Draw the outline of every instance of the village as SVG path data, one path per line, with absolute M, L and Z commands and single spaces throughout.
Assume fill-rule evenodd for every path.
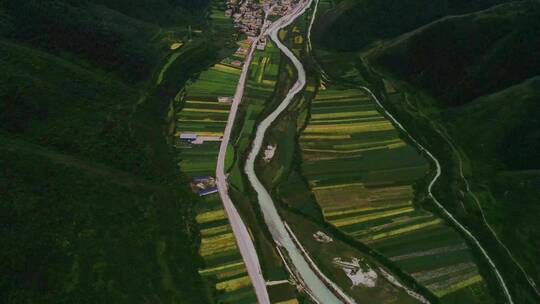
M 293 4 L 291 0 L 262 0 L 258 1 L 248 0 L 227 0 L 225 6 L 224 12 L 225 16 L 232 19 L 233 25 L 244 37 L 237 43 L 238 47 L 232 55 L 222 60 L 219 64 L 214 67 L 218 70 L 236 73 L 241 69 L 252 45 L 257 39 L 265 25 L 267 26 L 272 22 L 268 19 L 276 19 L 290 12 L 293 8 Z M 189 149 L 209 143 L 220 143 L 223 139 L 223 135 L 219 132 L 210 132 L 191 130 L 178 132 L 176 146 L 182 149 Z M 200 196 L 205 196 L 217 192 L 214 176 L 197 176 L 191 183 L 193 192 Z M 214 111 L 225 111 L 233 100 L 233 96 L 229 95 L 217 96 L 217 105 Z M 265 51 L 267 44 L 267 37 L 261 37 L 258 41 L 256 49 L 260 51 Z M 275 147 L 267 151 L 266 161 L 272 158 Z M 194 104 L 198 101 L 192 101 Z

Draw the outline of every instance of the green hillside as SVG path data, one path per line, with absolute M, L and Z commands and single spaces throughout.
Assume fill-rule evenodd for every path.
M 517 85 L 496 93 L 482 97 L 465 106 L 449 110 L 445 117 L 451 122 L 456 136 L 469 149 L 468 154 L 473 155 L 480 159 L 491 160 L 495 163 L 499 164 L 498 169 L 503 170 L 517 170 L 540 169 L 540 142 L 540 75 Z
M 191 75 L 205 67 L 218 48 L 204 33 L 190 41 L 185 41 L 187 24 L 205 24 L 207 19 L 154 22 L 150 18 L 138 19 L 134 11 L 145 11 L 144 1 L 109 2 L 104 6 L 95 1 L 8 1 L 0 2 L 0 133 L 0 202 L 2 252 L 0 266 L 0 298 L 2 303 L 206 303 L 208 291 L 197 271 L 201 262 L 197 252 L 199 243 L 193 208 L 195 200 L 177 168 L 174 154 L 167 142 L 167 113 L 171 101 Z M 192 16 L 205 16 L 205 6 L 169 3 L 155 12 L 155 16 L 177 7 L 179 12 L 193 10 Z M 185 46 L 173 52 L 169 48 L 171 42 L 183 41 Z
M 467 0 L 335 0 L 336 6 L 332 9 L 325 12 L 316 28 L 315 36 L 321 45 L 342 50 L 357 50 L 379 40 L 391 38 L 415 29 L 427 23 L 448 15 L 461 14 L 487 8 L 500 3 L 509 2 L 508 0 L 477 0 L 473 1 Z
M 495 8 L 477 13 L 456 17 L 445 18 L 398 38 L 375 51 L 370 60 L 395 75 L 426 91 L 438 99 L 450 105 L 462 104 L 482 95 L 490 94 L 519 83 L 540 73 L 540 59 L 537 55 L 540 48 L 540 3 L 536 1 L 525 1 L 525 2 L 502 5 Z

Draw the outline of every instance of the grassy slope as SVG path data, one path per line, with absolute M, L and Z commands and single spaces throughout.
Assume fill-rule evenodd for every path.
M 0 10 L 5 11 L 4 20 L 7 29 L 3 37 L 50 53 L 70 60 L 86 67 L 96 68 L 115 75 L 128 82 L 134 83 L 143 81 L 150 75 L 154 66 L 159 63 L 159 56 L 164 46 L 150 43 L 162 29 L 157 25 L 127 16 L 118 11 L 87 1 L 70 1 L 66 0 L 54 1 L 22 1 L 8 0 L 0 5 Z
M 376 41 L 393 37 L 412 30 L 422 25 L 447 15 L 465 13 L 489 7 L 493 5 L 509 1 L 507 0 L 479 0 L 475 1 L 465 0 L 365 0 L 358 1 L 347 0 L 337 1 L 338 3 L 335 8 L 326 12 L 321 17 L 321 21 L 316 25 L 315 34 L 318 42 L 324 46 L 341 50 L 356 50 L 364 47 Z
M 3 247 L 0 270 L 5 274 L 0 281 L 0 293 L 4 303 L 132 303 L 136 302 L 205 303 L 205 289 L 197 273 L 197 237 L 192 216 L 193 198 L 188 189 L 180 186 L 182 178 L 176 170 L 175 161 L 164 135 L 164 117 L 169 103 L 189 76 L 200 68 L 213 53 L 210 43 L 194 41 L 183 48 L 181 57 L 171 65 L 160 87 L 151 87 L 146 84 L 166 55 L 167 43 L 158 39 L 150 46 L 151 36 L 159 32 L 159 27 L 136 20 L 115 11 L 94 6 L 82 9 L 65 6 L 69 12 L 77 11 L 82 17 L 74 25 L 68 15 L 65 19 L 50 18 L 57 23 L 31 29 L 33 34 L 23 39 L 15 25 L 4 33 L 0 45 L 0 60 L 3 70 L 0 77 L 0 172 L 2 221 L 1 234 Z M 2 20 L 13 26 L 14 12 L 1 6 Z M 68 27 L 88 29 L 89 35 L 74 35 Z M 143 70 L 130 59 L 140 57 L 148 58 Z M 101 34 L 111 34 L 119 40 L 99 40 Z M 139 92 L 144 90 L 146 97 L 137 107 Z M 132 48 L 136 52 L 126 57 L 122 56 Z M 55 5 L 62 7 L 66 1 L 56 1 Z M 132 79 L 132 71 L 143 72 Z M 43 3 L 44 9 L 53 2 L 47 1 Z M 111 31 L 99 31 L 103 25 Z
M 537 55 L 540 48 L 540 39 L 537 34 L 540 29 L 540 4 L 536 1 L 526 1 L 521 3 L 503 5 L 489 10 L 467 15 L 442 19 L 396 39 L 373 54 L 369 59 L 390 71 L 397 77 L 408 81 L 414 85 L 423 89 L 436 98 L 450 105 L 462 104 L 477 97 L 495 92 L 519 83 L 524 80 L 540 74 L 540 60 Z
M 540 233 L 537 217 L 540 211 L 538 204 L 540 176 L 538 172 L 540 165 L 540 103 L 540 77 L 537 77 L 494 94 L 480 98 L 463 107 L 451 110 L 447 114 L 447 123 L 453 130 L 453 136 L 470 159 L 477 191 L 482 195 L 489 218 L 500 235 L 536 280 L 540 280 L 539 259 L 540 255 L 538 237 Z M 519 219 L 519 221 L 509 221 L 509 219 Z

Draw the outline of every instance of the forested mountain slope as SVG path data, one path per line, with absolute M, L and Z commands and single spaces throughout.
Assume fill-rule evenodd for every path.
M 379 40 L 388 39 L 415 29 L 423 25 L 448 15 L 460 14 L 472 12 L 506 2 L 510 0 L 378 0 L 338 0 L 335 7 L 321 15 L 320 22 L 316 25 L 315 37 L 322 46 L 334 48 L 341 50 L 357 50 Z
M 540 48 L 540 1 L 526 1 L 507 4 L 477 13 L 455 17 L 444 18 L 398 38 L 373 53 L 370 60 L 387 69 L 400 78 L 405 79 L 415 85 L 424 89 L 434 96 L 450 105 L 462 104 L 482 95 L 489 94 L 519 83 L 529 78 L 540 74 L 540 59 L 538 55 Z
M 177 170 L 175 158 L 166 141 L 165 133 L 168 105 L 186 80 L 216 54 L 204 33 L 191 41 L 187 41 L 187 25 L 205 25 L 206 3 L 191 1 L 79 1 L 72 0 L 28 1 L 6 0 L 0 3 L 0 168 L 0 236 L 3 249 L 0 255 L 0 302 L 8 303 L 205 303 L 207 291 L 196 271 L 199 264 L 197 252 L 198 237 L 193 219 L 191 193 Z M 156 85 L 155 77 L 172 52 L 169 48 L 174 41 L 184 41 L 181 55 L 170 67 L 160 85 Z M 188 13 L 192 19 L 179 18 Z M 162 21 L 158 16 L 170 16 Z

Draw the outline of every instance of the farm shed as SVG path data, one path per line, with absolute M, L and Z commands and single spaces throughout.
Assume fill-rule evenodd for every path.
M 191 141 L 195 141 L 197 138 L 197 134 L 189 133 L 181 133 L 180 135 L 180 139 L 182 140 Z
M 203 196 L 204 196 L 214 193 L 218 192 L 218 191 L 217 187 L 210 187 L 212 188 L 207 188 L 199 191 L 198 194 L 198 195 L 202 197 Z

